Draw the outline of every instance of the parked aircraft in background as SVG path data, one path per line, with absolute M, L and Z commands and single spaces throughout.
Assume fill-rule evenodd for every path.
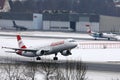
M 26 27 L 17 25 L 15 21 L 13 21 L 13 27 L 17 29 L 15 30 L 26 31 L 28 29 Z
M 72 54 L 71 51 L 71 49 L 75 48 L 77 45 L 76 41 L 72 39 L 68 39 L 63 41 L 54 42 L 46 46 L 42 46 L 31 49 L 32 48 L 27 48 L 24 44 L 22 40 L 20 35 L 17 35 L 17 39 L 19 47 L 19 48 L 4 47 L 1 48 L 11 49 L 15 51 L 7 51 L 5 52 L 16 53 L 19 55 L 29 57 L 36 57 L 36 60 L 40 60 L 42 59 L 38 56 L 48 55 L 55 54 L 55 57 L 52 59 L 57 60 L 58 60 L 57 54 L 60 52 L 63 56 L 68 56 Z
M 91 31 L 91 27 L 89 26 L 87 26 L 88 30 L 86 31 L 88 32 L 90 36 L 94 37 L 96 41 L 98 38 L 107 38 L 109 40 L 113 39 L 118 40 L 119 40 L 118 35 L 117 34 L 109 33 L 96 32 Z

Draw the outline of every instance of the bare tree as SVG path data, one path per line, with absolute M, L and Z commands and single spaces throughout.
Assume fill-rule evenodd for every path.
M 63 66 L 63 69 L 60 71 L 58 71 L 57 80 L 85 80 L 85 76 L 87 69 L 87 67 L 85 63 L 73 61 L 74 62 L 67 62 L 61 66 Z
M 0 65 L 0 69 L 3 69 L 1 70 L 0 71 L 1 74 L 0 77 L 4 77 L 4 80 L 21 80 L 19 79 L 28 80 L 35 80 L 35 77 L 37 73 L 38 72 L 43 73 L 41 74 L 45 75 L 45 80 L 85 80 L 85 76 L 87 69 L 87 68 L 86 64 L 85 64 L 81 62 L 74 61 L 60 62 L 60 63 L 56 61 L 54 62 L 45 62 L 35 63 L 37 62 L 33 63 L 27 63 L 27 65 L 25 64 L 2 64 L 2 68 Z M 1 79 L 3 80 L 3 78 Z M 5 76 L 2 76 L 3 75 Z
M 22 66 L 19 64 L 8 64 L 10 63 L 3 65 L 4 73 L 4 77 L 5 75 L 7 80 L 11 80 L 24 79 L 25 80 L 25 76 L 23 74 L 23 66 Z
M 65 72 L 64 74 L 62 67 L 61 69 L 59 68 L 58 67 L 56 75 L 55 80 L 66 80 L 65 77 Z
M 0 80 L 5 80 L 6 78 L 6 76 L 5 71 L 3 66 L 4 66 L 1 62 L 0 67 Z
M 80 62 L 76 62 L 76 80 L 85 80 L 86 78 L 85 77 L 87 69 L 87 67 L 85 63 Z
M 28 63 L 26 66 L 26 71 L 25 69 L 24 74 L 27 78 L 26 79 L 28 78 L 29 80 L 31 77 L 31 80 L 35 80 L 35 75 L 37 71 L 37 63 Z
M 42 67 L 41 68 L 39 71 L 43 74 L 45 75 L 45 80 L 49 80 L 51 76 L 52 77 L 54 74 L 55 76 L 56 71 L 58 68 L 58 64 L 49 62 L 42 62 L 44 63 L 40 63 L 42 64 L 38 66 Z

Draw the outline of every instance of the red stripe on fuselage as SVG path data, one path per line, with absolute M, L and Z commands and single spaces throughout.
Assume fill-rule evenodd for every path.
M 51 44 L 50 46 L 55 46 L 59 45 L 64 44 L 64 41 L 61 41 L 52 43 Z

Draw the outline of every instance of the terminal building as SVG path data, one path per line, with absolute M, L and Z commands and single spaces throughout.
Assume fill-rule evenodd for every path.
M 87 14 L 70 13 L 48 13 L 38 14 L 40 13 L 29 14 L 9 13 L 0 13 L 0 27 L 4 29 L 4 28 L 7 29 L 13 29 L 13 28 L 12 20 L 15 20 L 18 25 L 25 26 L 30 30 L 35 30 L 40 31 L 38 30 L 51 31 L 69 31 L 82 32 L 86 32 L 87 28 L 85 27 L 89 25 L 91 27 L 92 31 L 101 32 L 118 32 L 116 33 L 120 32 L 120 17 L 107 16 L 103 15 Z

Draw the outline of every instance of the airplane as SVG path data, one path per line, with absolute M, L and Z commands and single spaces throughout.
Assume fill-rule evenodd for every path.
M 15 21 L 13 19 L 12 23 L 13 21 L 13 27 L 17 29 L 15 30 L 17 30 L 23 31 L 21 30 L 26 31 L 28 29 L 26 27 L 17 25 Z
M 113 39 L 118 40 L 119 40 L 118 37 L 118 35 L 117 34 L 109 33 L 96 32 L 91 31 L 91 29 L 88 25 L 87 29 L 88 27 L 87 33 L 89 33 L 89 35 L 95 38 L 96 41 L 98 38 L 107 38 L 109 40 Z
M 55 54 L 55 57 L 53 57 L 53 60 L 58 60 L 58 59 L 57 55 L 60 51 L 61 55 L 66 56 L 72 55 L 71 50 L 72 49 L 76 47 L 77 45 L 76 41 L 73 39 L 69 39 L 61 41 L 56 42 L 52 42 L 52 43 L 46 46 L 42 46 L 34 48 L 30 49 L 32 48 L 27 48 L 24 44 L 20 35 L 17 35 L 17 40 L 19 47 L 19 48 L 6 47 L 2 47 L 2 48 L 11 49 L 15 51 L 5 51 L 11 53 L 15 53 L 22 56 L 31 57 L 36 57 L 36 60 L 41 60 L 40 56 L 47 55 Z

